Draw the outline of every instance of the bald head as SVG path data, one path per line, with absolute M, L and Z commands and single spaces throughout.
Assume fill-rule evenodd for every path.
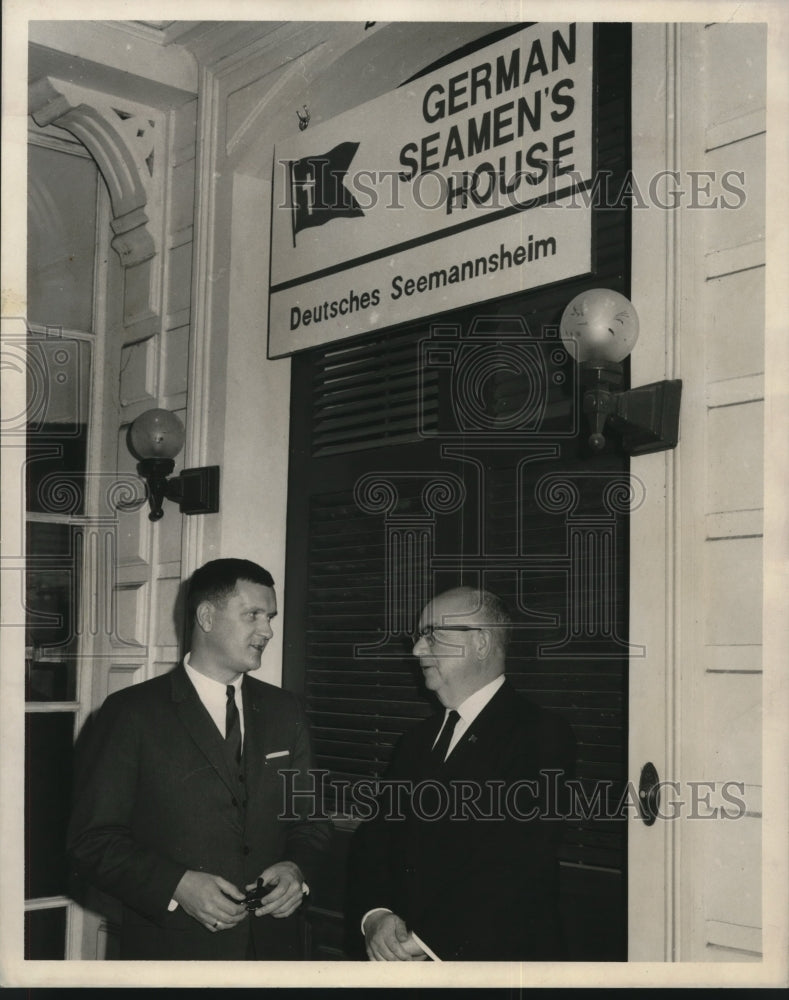
M 511 620 L 504 603 L 495 594 L 475 588 L 459 587 L 438 594 L 423 610 L 419 625 L 420 634 L 414 646 L 414 653 L 419 659 L 426 685 L 446 707 L 457 707 L 469 696 L 504 673 Z
M 434 600 L 443 604 L 448 601 L 454 608 L 460 608 L 464 617 L 476 624 L 488 626 L 491 630 L 495 643 L 502 655 L 506 655 L 511 635 L 512 618 L 503 600 L 493 593 L 482 589 L 465 586 L 450 589 L 439 594 Z M 451 624 L 448 620 L 444 624 Z

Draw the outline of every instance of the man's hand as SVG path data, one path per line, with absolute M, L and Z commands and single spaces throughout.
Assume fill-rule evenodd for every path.
M 244 894 L 235 886 L 220 876 L 195 871 L 187 870 L 182 877 L 173 895 L 177 903 L 191 916 L 212 932 L 230 929 L 246 917 L 246 910 L 243 902 Z
M 402 919 L 392 912 L 372 912 L 364 922 L 364 931 L 367 955 L 371 961 L 419 961 L 427 959 L 427 955 L 415 941 Z
M 288 861 L 283 861 L 271 865 L 260 874 L 264 885 L 274 885 L 274 889 L 263 898 L 263 905 L 253 912 L 256 917 L 267 915 L 277 918 L 284 918 L 290 916 L 301 905 L 303 897 L 302 887 L 303 883 L 303 877 L 301 871 L 295 863 Z M 256 883 L 251 883 L 245 887 L 248 890 L 256 888 Z

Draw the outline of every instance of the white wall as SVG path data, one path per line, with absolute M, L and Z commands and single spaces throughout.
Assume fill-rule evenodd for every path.
M 634 460 L 631 471 L 644 481 L 650 501 L 631 520 L 631 641 L 647 644 L 647 658 L 631 663 L 630 780 L 637 782 L 641 765 L 651 758 L 663 780 L 679 782 L 685 804 L 682 820 L 632 828 L 630 840 L 630 958 L 707 962 L 756 962 L 762 957 L 762 561 L 763 555 L 765 183 L 765 25 L 687 24 L 679 26 L 638 25 L 634 37 L 634 170 L 642 188 L 662 170 L 677 170 L 682 205 L 673 211 L 652 207 L 633 212 L 633 300 L 645 322 L 632 361 L 633 385 L 669 376 L 683 379 L 680 441 L 676 452 Z M 721 785 L 740 782 L 745 809 L 738 819 L 700 818 L 722 804 Z M 695 819 L 690 816 L 694 782 L 712 783 L 709 793 L 701 785 Z
M 702 914 L 693 913 L 689 958 L 710 961 L 756 958 L 762 954 L 762 624 L 764 357 L 766 26 L 711 24 L 701 28 L 688 26 L 686 34 L 696 53 L 689 56 L 685 71 L 701 70 L 700 98 L 696 100 L 695 148 L 688 150 L 695 168 L 719 176 L 731 169 L 742 175 L 745 200 L 735 210 L 697 210 L 690 234 L 694 259 L 687 273 L 686 293 L 696 299 L 695 331 L 704 348 L 687 347 L 703 392 L 690 419 L 698 419 L 697 452 L 685 455 L 682 491 L 687 514 L 682 544 L 693 549 L 702 589 L 688 596 L 683 625 L 699 630 L 685 663 L 698 675 L 693 684 L 697 709 L 688 721 L 700 736 L 694 757 L 700 779 L 718 782 L 733 780 L 743 783 L 747 814 L 737 821 L 704 823 L 697 835 L 699 858 L 690 859 L 704 904 Z

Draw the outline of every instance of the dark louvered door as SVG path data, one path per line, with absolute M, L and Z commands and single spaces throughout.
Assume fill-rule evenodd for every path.
M 299 449 L 301 477 L 296 489 L 292 468 L 289 515 L 287 651 L 289 685 L 306 691 L 319 766 L 330 769 L 333 780 L 378 776 L 384 771 L 396 739 L 415 721 L 428 715 L 431 709 L 419 688 L 407 634 L 427 597 L 422 567 L 438 540 L 451 552 L 462 534 L 462 508 L 435 515 L 428 490 L 460 488 L 458 477 L 438 472 L 438 444 L 419 440 L 418 425 L 426 432 L 437 425 L 438 378 L 420 378 L 419 339 L 425 331 L 407 330 L 330 348 L 318 355 L 294 359 L 293 424 L 304 424 L 304 412 L 311 409 L 313 420 L 303 453 Z
M 577 776 L 586 802 L 597 802 L 594 815 L 572 819 L 562 855 L 562 900 L 571 960 L 626 960 L 626 823 L 617 813 L 627 774 L 627 461 L 612 448 L 594 457 L 586 449 L 573 365 L 561 349 L 557 326 L 566 303 L 583 288 L 602 286 L 629 293 L 629 207 L 607 204 L 594 210 L 594 275 L 304 353 L 293 359 L 285 637 L 285 685 L 304 695 L 328 808 L 337 811 L 335 856 L 312 891 L 310 912 L 311 958 L 358 955 L 358 928 L 342 926 L 346 854 L 353 827 L 351 786 L 383 774 L 398 736 L 435 709 L 420 685 L 408 635 L 430 593 L 459 583 L 482 584 L 500 593 L 515 611 L 517 628 L 507 669 L 517 688 L 534 701 L 561 712 L 573 726 L 579 749 Z M 608 173 L 605 190 L 615 197 L 629 169 L 629 33 L 627 25 L 599 26 L 597 81 L 597 168 Z

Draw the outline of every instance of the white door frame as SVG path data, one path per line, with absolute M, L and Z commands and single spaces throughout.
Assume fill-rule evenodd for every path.
M 628 774 L 631 789 L 637 789 L 643 764 L 653 763 L 662 782 L 676 777 L 677 765 L 679 661 L 676 643 L 680 569 L 677 558 L 679 529 L 675 487 L 682 448 L 632 459 L 630 472 L 642 501 L 630 516 L 630 641 L 644 649 L 644 655 L 630 658 Z M 655 206 L 647 197 L 649 207 L 632 209 L 632 253 L 631 296 L 640 318 L 640 338 L 631 358 L 631 378 L 633 386 L 679 376 L 676 331 L 681 328 L 679 213 Z M 678 170 L 680 147 L 679 25 L 633 23 L 632 36 L 632 171 L 640 190 L 648 191 L 649 181 L 663 171 Z M 648 827 L 630 812 L 628 836 L 628 961 L 669 961 L 677 959 L 679 845 L 677 824 L 659 821 Z

